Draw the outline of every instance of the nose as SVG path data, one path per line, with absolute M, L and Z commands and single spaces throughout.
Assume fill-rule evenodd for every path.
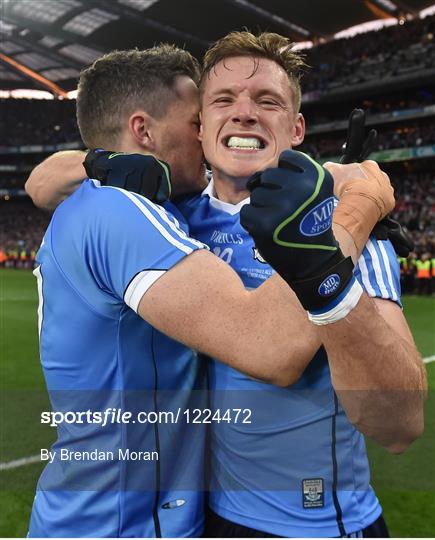
M 232 117 L 232 122 L 244 126 L 251 126 L 256 124 L 258 120 L 256 107 L 254 103 L 249 99 L 244 99 L 238 101 L 234 106 Z

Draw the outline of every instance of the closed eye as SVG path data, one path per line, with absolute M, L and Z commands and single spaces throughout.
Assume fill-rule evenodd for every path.
M 270 99 L 264 99 L 259 102 L 261 105 L 272 106 L 276 106 L 280 105 L 275 101 Z
M 227 96 L 225 96 L 215 99 L 213 103 L 230 103 L 232 102 L 232 98 Z

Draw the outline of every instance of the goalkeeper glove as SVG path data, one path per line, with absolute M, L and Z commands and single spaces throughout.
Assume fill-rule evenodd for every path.
M 376 146 L 377 138 L 377 131 L 372 129 L 365 139 L 365 112 L 361 109 L 354 109 L 349 118 L 347 139 L 343 147 L 344 152 L 339 162 L 345 164 L 365 161 Z M 411 238 L 398 222 L 394 220 L 390 217 L 386 216 L 374 226 L 372 233 L 377 240 L 390 240 L 397 254 L 402 257 L 408 257 L 409 253 L 414 249 L 414 244 Z

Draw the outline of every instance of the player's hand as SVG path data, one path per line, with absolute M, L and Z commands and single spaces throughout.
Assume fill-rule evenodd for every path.
M 294 290 L 305 309 L 317 309 L 330 302 L 344 289 L 352 276 L 353 266 L 351 259 L 344 257 L 332 232 L 332 216 L 334 208 L 333 183 L 331 174 L 308 156 L 300 152 L 288 150 L 280 155 L 278 167 L 268 169 L 253 176 L 248 183 L 248 188 L 252 191 L 250 204 L 244 206 L 241 211 L 241 224 L 252 236 L 260 253 L 271 266 L 285 279 Z
M 365 111 L 361 109 L 354 109 L 349 118 L 347 139 L 343 147 L 343 154 L 340 160 L 340 164 L 346 164 L 359 162 L 363 162 L 376 149 L 377 139 L 377 131 L 373 129 L 365 137 Z M 397 254 L 402 257 L 407 257 L 414 248 L 414 244 L 411 238 L 398 222 L 387 216 L 370 228 L 371 233 L 379 240 L 390 240 Z M 339 223 L 346 228 L 354 239 L 356 246 L 361 249 L 364 247 L 367 227 L 362 227 L 358 224 L 353 224 L 349 221 L 352 211 L 350 207 L 346 210 L 347 216 L 340 217 L 336 215 Z M 339 205 L 338 210 L 342 211 Z
M 331 162 L 324 163 L 324 167 L 332 174 L 334 181 L 334 194 L 340 201 L 344 196 L 349 197 L 349 196 L 364 197 L 372 201 L 378 210 L 378 216 L 376 221 L 379 221 L 389 213 L 395 207 L 394 191 L 389 179 L 388 175 L 381 170 L 376 162 L 370 160 L 366 160 L 361 163 L 339 164 Z
M 349 118 L 347 135 L 347 139 L 343 146 L 343 154 L 340 160 L 341 164 L 359 163 L 365 161 L 376 148 L 378 139 L 378 134 L 375 129 L 371 129 L 365 138 L 365 110 L 356 108 L 352 112 Z
M 104 185 L 119 187 L 142 195 L 156 203 L 164 203 L 171 195 L 171 178 L 169 165 L 151 155 L 121 153 L 96 149 L 88 152 L 84 162 L 84 166 L 89 178 L 97 179 Z
M 387 216 L 375 226 L 372 232 L 377 240 L 390 240 L 396 253 L 400 257 L 407 258 L 414 248 L 414 243 L 410 236 L 400 224 L 389 216 Z

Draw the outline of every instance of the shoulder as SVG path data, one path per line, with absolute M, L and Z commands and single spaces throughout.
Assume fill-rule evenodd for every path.
M 70 230 L 74 237 L 80 237 L 84 243 L 89 238 L 94 245 L 97 239 L 107 242 L 115 243 L 124 239 L 130 241 L 134 238 L 142 242 L 145 236 L 151 235 L 157 238 L 161 237 L 169 241 L 173 238 L 184 243 L 188 238 L 187 233 L 172 212 L 142 196 L 119 188 L 108 186 L 100 186 L 98 182 L 87 180 L 76 192 L 59 206 L 53 217 L 53 222 L 57 233 L 61 232 L 61 236 L 65 236 L 65 230 Z
M 203 196 L 200 193 L 195 195 L 191 195 L 180 197 L 174 200 L 174 204 L 177 208 L 179 212 L 183 215 L 186 220 L 188 220 L 194 212 L 208 200 L 208 198 Z
M 149 223 L 155 226 L 162 223 L 172 225 L 177 222 L 170 208 L 166 209 L 143 196 L 126 190 L 121 188 L 109 186 L 99 186 L 95 184 L 90 187 L 90 191 L 88 198 L 92 205 L 92 212 L 99 221 L 106 223 L 110 226 L 111 223 L 123 223 L 124 227 L 128 228 L 130 224 L 139 222 L 143 224 Z

